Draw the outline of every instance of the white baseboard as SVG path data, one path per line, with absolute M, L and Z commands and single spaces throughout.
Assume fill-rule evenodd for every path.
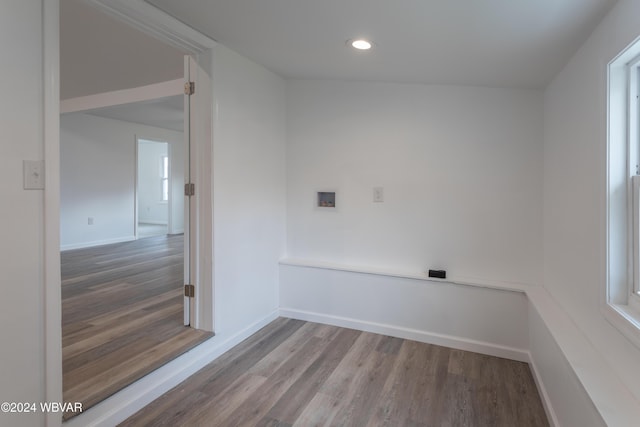
M 170 362 L 81 414 L 64 423 L 63 427 L 110 427 L 120 423 L 183 381 L 263 327 L 277 318 L 279 313 L 275 311 L 244 329 L 223 340 L 217 336 L 212 338 Z
M 469 339 L 408 328 L 337 316 L 286 308 L 280 308 L 280 316 L 290 318 L 326 324 L 396 337 L 468 351 L 524 362 L 530 362 L 530 356 L 527 350 L 498 345 Z
M 544 409 L 551 427 L 560 427 L 561 425 L 554 410 L 550 397 L 545 387 L 534 359 L 531 353 L 527 351 L 529 360 L 528 362 L 533 375 L 534 380 L 541 398 Z
M 136 240 L 136 237 L 132 235 L 133 236 L 127 236 L 116 238 L 85 242 L 69 244 L 65 244 L 61 245 L 60 250 L 63 251 L 86 248 L 91 247 L 124 242 L 132 241 Z

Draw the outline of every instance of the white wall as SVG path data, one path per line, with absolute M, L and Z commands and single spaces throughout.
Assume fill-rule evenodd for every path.
M 611 376 L 617 374 L 640 403 L 640 351 L 607 322 L 600 312 L 600 304 L 604 301 L 605 261 L 605 239 L 606 105 L 606 81 L 607 63 L 620 51 L 640 34 L 637 18 L 640 14 L 640 0 L 621 0 L 604 19 L 586 42 L 547 88 L 544 97 L 544 286 L 562 306 L 608 363 L 607 371 Z
M 137 156 L 138 162 L 138 191 L 137 195 L 138 203 L 138 223 L 162 224 L 167 225 L 169 218 L 168 202 L 162 201 L 161 162 L 162 157 L 167 157 L 169 152 L 167 143 L 144 140 L 139 140 Z
M 61 115 L 61 248 L 68 249 L 103 244 L 134 239 L 135 207 L 134 191 L 135 179 L 135 153 L 136 135 L 143 138 L 166 141 L 177 148 L 174 153 L 182 153 L 183 142 L 181 133 L 159 128 L 99 117 L 81 113 Z M 174 163 L 178 168 L 173 179 L 182 180 L 180 169 L 184 156 L 180 154 Z M 88 225 L 88 217 L 94 218 L 94 225 Z
M 429 268 L 446 269 L 449 275 L 474 279 L 539 284 L 541 280 L 542 220 L 542 94 L 535 91 L 483 88 L 328 81 L 289 81 L 287 85 L 288 257 L 424 273 Z M 338 194 L 337 213 L 313 209 L 315 191 L 334 188 Z M 384 203 L 372 203 L 374 186 L 384 187 Z
M 213 53 L 214 120 L 213 183 L 214 231 L 215 317 L 216 333 L 225 334 L 241 330 L 278 310 L 278 261 L 285 252 L 286 181 L 285 176 L 285 84 L 283 79 L 222 46 L 216 46 Z
M 3 95 L 0 101 L 0 127 L 3 139 L 0 145 L 0 192 L 2 199 L 0 206 L 0 254 L 1 288 L 7 293 L 0 301 L 0 336 L 2 340 L 0 371 L 0 402 L 39 402 L 45 400 L 44 353 L 44 336 L 43 227 L 43 190 L 23 190 L 22 160 L 42 160 L 44 155 L 42 109 L 43 101 L 42 80 L 42 3 L 37 1 L 8 0 L 0 2 L 0 49 L 9 59 L 0 62 L 0 89 Z M 0 425 L 23 426 L 43 425 L 43 414 L 0 414 Z

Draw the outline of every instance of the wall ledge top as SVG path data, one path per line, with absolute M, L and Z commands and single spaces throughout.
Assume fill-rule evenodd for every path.
M 440 279 L 429 277 L 426 271 L 406 271 L 400 270 L 384 269 L 368 266 L 360 266 L 305 259 L 293 258 L 283 258 L 278 262 L 282 265 L 333 270 L 364 274 L 369 274 L 433 282 L 447 283 L 468 286 L 527 293 L 529 290 L 539 288 L 539 286 L 529 284 L 474 278 L 461 277 L 455 276 L 444 279 Z

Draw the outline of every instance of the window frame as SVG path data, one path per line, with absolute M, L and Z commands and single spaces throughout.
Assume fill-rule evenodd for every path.
M 640 53 L 630 61 L 628 65 L 628 116 L 627 121 L 628 133 L 629 155 L 632 162 L 630 166 L 632 175 L 630 179 L 631 197 L 631 206 L 629 210 L 632 220 L 633 245 L 632 249 L 633 267 L 633 282 L 631 287 L 630 285 L 628 304 L 635 310 L 640 313 Z
M 631 177 L 631 188 L 632 194 L 631 198 L 632 204 L 631 209 L 633 241 L 632 257 L 633 269 L 633 282 L 632 286 L 629 286 L 629 296 L 628 303 L 631 307 L 640 312 L 640 298 L 638 295 L 638 291 L 640 283 L 640 175 L 635 175 Z
M 604 317 L 634 344 L 640 348 L 640 253 L 640 108 L 638 97 L 640 85 L 640 36 L 624 49 L 607 65 L 607 133 L 606 156 L 606 256 L 604 302 L 601 306 Z

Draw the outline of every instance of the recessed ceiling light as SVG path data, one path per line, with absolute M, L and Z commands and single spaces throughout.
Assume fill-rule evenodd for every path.
M 369 50 L 373 47 L 373 43 L 365 39 L 351 39 L 353 40 L 348 40 L 347 44 L 358 50 Z

